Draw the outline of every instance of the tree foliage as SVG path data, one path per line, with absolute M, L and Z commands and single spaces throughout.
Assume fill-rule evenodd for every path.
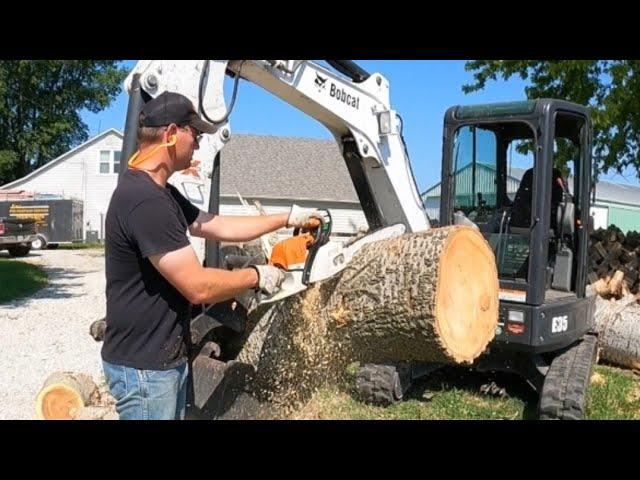
M 467 62 L 465 69 L 474 72 L 474 83 L 463 86 L 463 91 L 467 93 L 483 89 L 488 81 L 502 79 L 506 80 L 515 75 L 528 82 L 525 92 L 529 99 L 544 98 L 558 98 L 589 106 L 591 111 L 594 135 L 593 157 L 598 171 L 606 174 L 610 169 L 620 173 L 628 167 L 633 167 L 640 179 L 640 61 L 632 60 L 577 60 L 565 61 L 519 60 L 477 60 Z
M 59 156 L 73 147 L 88 139 L 88 128 L 79 115 L 83 109 L 96 113 L 109 106 L 120 91 L 126 71 L 118 66 L 118 61 L 74 60 L 12 60 L 0 62 L 0 185 L 21 177 Z

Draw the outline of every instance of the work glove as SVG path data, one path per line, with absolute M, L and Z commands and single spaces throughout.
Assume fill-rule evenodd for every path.
M 293 204 L 291 208 L 287 222 L 287 227 L 290 228 L 292 227 L 307 230 L 317 229 L 320 225 L 320 221 L 324 216 L 323 212 L 312 208 L 303 208 Z
M 250 265 L 257 271 L 259 278 L 258 289 L 264 294 L 269 296 L 278 292 L 285 278 L 284 271 L 277 267 L 269 265 Z
M 235 296 L 235 300 L 239 303 L 250 313 L 258 306 L 259 300 L 259 291 L 264 294 L 270 296 L 278 292 L 285 278 L 284 272 L 280 269 L 276 267 L 268 265 L 250 265 L 250 268 L 253 268 L 257 271 L 259 279 L 257 289 L 249 289 Z

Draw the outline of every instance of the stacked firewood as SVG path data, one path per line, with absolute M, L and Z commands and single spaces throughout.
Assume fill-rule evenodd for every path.
M 613 224 L 606 229 L 599 229 L 592 234 L 589 250 L 589 267 L 588 282 L 598 295 L 596 302 L 595 322 L 600 350 L 600 358 L 618 366 L 636 369 L 640 369 L 640 305 L 638 301 L 640 297 L 640 233 L 633 231 L 624 233 Z
M 632 231 L 625 234 L 614 224 L 605 229 L 598 229 L 591 236 L 588 259 L 589 263 L 588 283 L 592 285 L 598 294 L 605 298 L 620 298 L 628 294 L 638 294 L 640 287 L 640 233 Z

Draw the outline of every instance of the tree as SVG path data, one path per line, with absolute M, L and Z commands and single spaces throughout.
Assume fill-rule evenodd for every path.
M 88 139 L 88 126 L 80 119 L 79 110 L 86 109 L 95 113 L 109 106 L 119 92 L 126 73 L 125 69 L 119 67 L 117 61 L 75 60 L 71 61 L 49 60 L 13 60 L 0 62 L 0 154 L 0 185 L 21 177 Z
M 590 106 L 594 129 L 594 143 L 593 156 L 598 171 L 605 173 L 612 169 L 620 173 L 626 168 L 630 166 L 636 169 L 636 176 L 640 177 L 640 61 L 630 60 L 543 61 L 539 60 L 478 60 L 466 62 L 465 69 L 474 72 L 475 83 L 463 86 L 463 91 L 467 93 L 483 89 L 487 81 L 501 78 L 507 81 L 513 74 L 531 82 L 524 90 L 529 99 L 549 97 L 562 99 Z

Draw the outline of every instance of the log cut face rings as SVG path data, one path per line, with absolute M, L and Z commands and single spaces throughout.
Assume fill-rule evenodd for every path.
M 451 233 L 446 239 L 442 248 L 436 291 L 436 304 L 435 329 L 445 351 L 457 363 L 472 363 L 484 350 L 494 336 L 498 318 L 499 302 L 499 285 L 495 259 L 491 248 L 479 232 L 469 227 L 460 227 L 458 231 Z

